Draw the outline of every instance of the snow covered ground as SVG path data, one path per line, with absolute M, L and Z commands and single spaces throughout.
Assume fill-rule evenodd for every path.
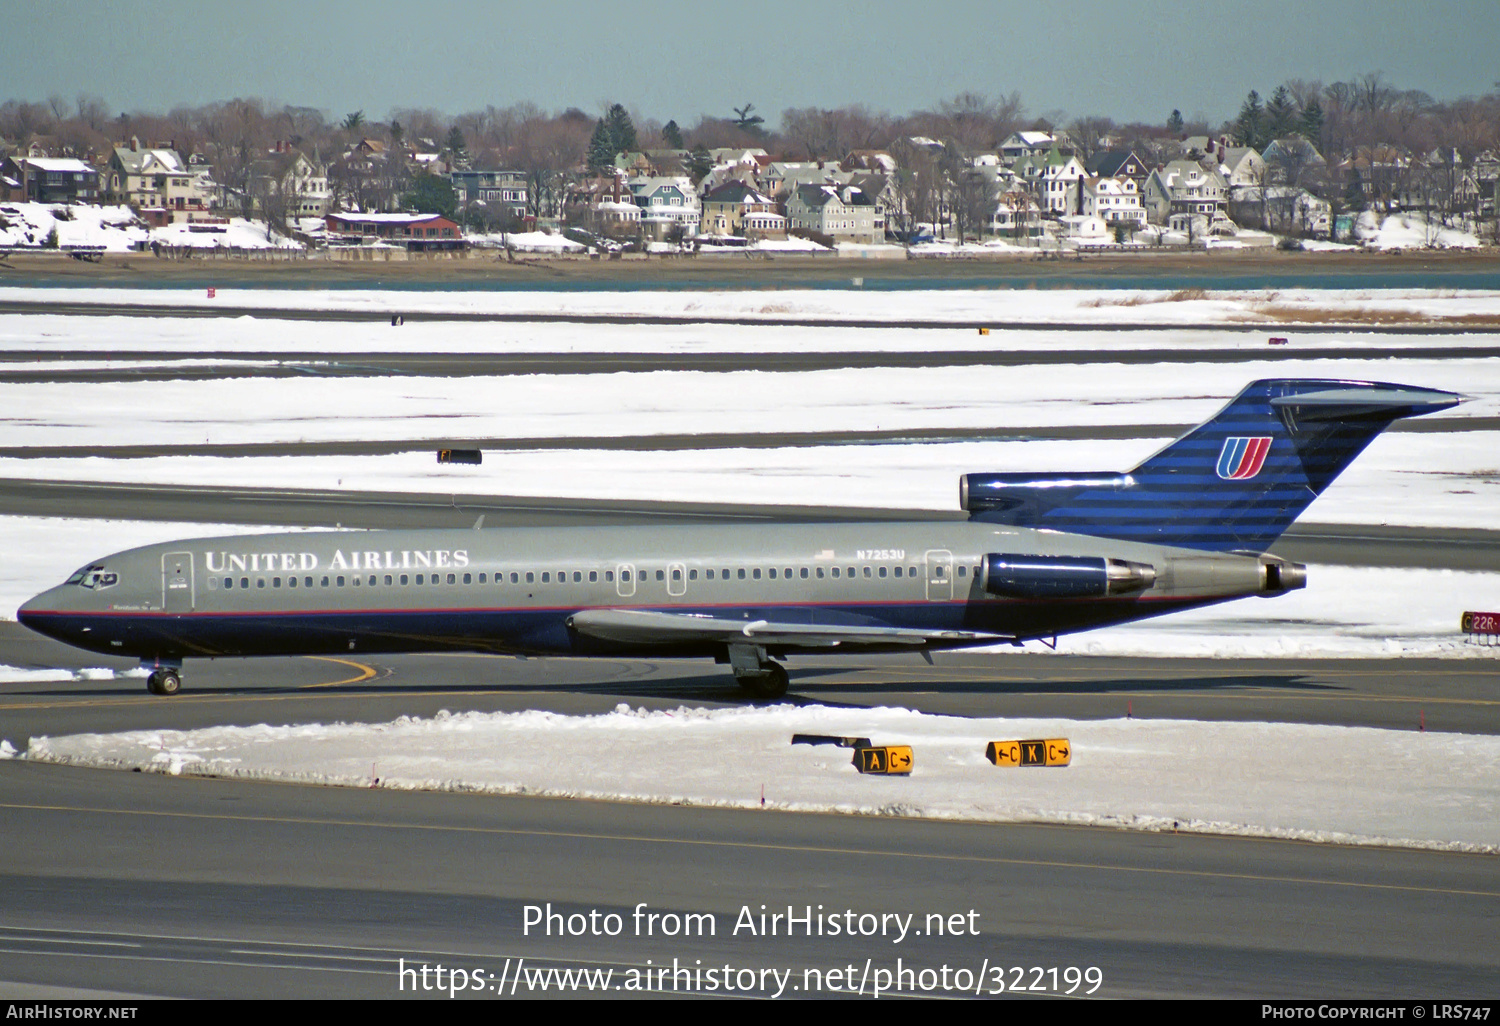
M 1155 331 L 1119 331 L 1106 327 L 1065 331 L 1018 327 L 981 336 L 969 323 L 931 329 L 702 323 L 606 325 L 532 322 L 485 323 L 413 320 L 394 330 L 387 321 L 327 322 L 256 317 L 208 318 L 0 314 L 0 349 L 16 369 L 78 366 L 23 357 L 63 350 L 97 353 L 101 360 L 120 349 L 160 353 L 164 358 L 190 352 L 303 354 L 297 362 L 313 364 L 308 373 L 317 373 L 317 361 L 349 353 L 477 352 L 502 354 L 607 352 L 611 353 L 998 352 L 1019 353 L 1118 352 L 1123 360 L 1147 351 L 1201 350 L 1262 353 L 1282 359 L 1307 346 L 1346 351 L 1353 358 L 1370 347 L 1395 344 L 1414 352 L 1431 347 L 1486 347 L 1495 345 L 1500 332 L 1403 335 L 1399 340 L 1358 330 L 1299 336 L 1294 329 L 1188 327 Z M 1268 348 L 1271 330 L 1289 338 L 1286 347 Z M 682 303 L 678 312 L 691 317 L 693 303 Z M 1499 298 L 1489 308 L 1500 318 Z M 1015 313 L 1025 316 L 1032 308 L 1020 307 Z
M 0 246 L 43 246 L 51 233 L 56 230 L 58 248 L 102 246 L 108 252 L 128 252 L 154 243 L 172 247 L 258 249 L 274 248 L 303 249 L 302 245 L 278 233 L 269 238 L 265 223 L 231 217 L 226 224 L 197 224 L 176 223 L 158 228 L 148 228 L 130 208 L 122 206 L 63 205 L 36 203 L 0 203 Z
M 588 248 L 557 233 L 536 231 L 532 232 L 519 232 L 471 233 L 466 236 L 472 244 L 486 248 L 511 248 L 518 252 L 553 254 L 583 252 Z
M 581 292 L 427 292 L 371 290 L 293 290 L 217 288 L 215 299 L 198 290 L 102 288 L 67 289 L 0 287 L 0 301 L 128 304 L 164 307 L 228 307 L 254 309 L 315 309 L 363 312 L 386 318 L 391 312 L 649 316 L 682 318 L 809 319 L 899 323 L 913 320 L 965 327 L 995 323 L 1092 323 L 1104 328 L 1132 324 L 1233 325 L 1266 320 L 1265 308 L 1306 309 L 1324 320 L 1327 310 L 1358 326 L 1373 315 L 1397 314 L 1419 320 L 1469 316 L 1500 317 L 1500 292 L 1484 290 L 1394 289 L 1215 291 L 1201 294 L 1175 291 L 981 289 L 936 291 L 788 290 Z M 511 325 L 487 325 L 501 339 Z
M 200 381 L 0 384 L 0 424 L 10 445 L 174 445 L 430 439 L 433 448 L 461 439 L 584 438 L 698 433 L 843 432 L 1197 423 L 1208 418 L 1247 381 L 1264 376 L 1398 378 L 1405 384 L 1464 391 L 1473 401 L 1439 417 L 1455 424 L 1500 413 L 1500 368 L 1493 359 L 1389 362 L 1352 359 L 1233 365 L 1097 365 L 996 368 L 854 368 L 808 372 L 677 372 L 448 378 L 231 379 Z M 566 447 L 537 451 L 490 445 L 482 467 L 440 466 L 422 451 L 383 456 L 89 458 L 0 458 L 0 477 L 269 486 L 790 504 L 955 509 L 958 476 L 971 471 L 1125 470 L 1169 442 L 1169 438 L 1090 441 L 981 441 L 650 451 Z M 1384 434 L 1307 513 L 1311 521 L 1492 528 L 1500 524 L 1500 441 L 1492 431 L 1455 431 L 1448 434 Z M 71 346 L 65 334 L 48 342 Z
M 1440 249 L 1478 249 L 1479 241 L 1472 232 L 1445 226 L 1430 219 L 1422 212 L 1382 215 L 1372 211 L 1363 211 L 1355 222 L 1355 236 L 1368 248 L 1384 250 L 1433 248 Z
M 31 739 L 22 757 L 47 763 L 348 786 L 579 797 L 696 805 L 988 821 L 1078 824 L 1485 852 L 1500 852 L 1500 738 L 1307 725 L 1118 719 L 1098 721 L 956 718 L 892 708 L 779 707 L 649 711 L 621 705 L 609 715 L 569 716 L 548 712 L 448 714 L 376 724 L 219 727 L 188 731 L 155 730 Z M 846 748 L 792 746 L 789 737 L 796 732 L 869 737 L 874 744 L 912 745 L 914 769 L 909 777 L 860 776 Z M 996 769 L 983 755 L 988 741 L 1066 737 L 1072 746 L 1070 767 Z
M 1500 852 L 1500 738 L 1291 724 L 959 719 L 899 709 L 780 708 L 629 710 L 582 718 L 542 712 L 444 715 L 428 720 L 0 740 L 0 758 L 361 786 L 559 795 L 756 808 L 815 810 L 973 820 L 1068 823 Z M 1367 377 L 1466 392 L 1475 400 L 1444 418 L 1496 416 L 1500 377 L 1492 359 L 1422 361 L 1422 345 L 1491 345 L 1493 335 L 1403 339 L 1414 355 L 1399 362 L 1361 360 L 1358 349 L 1373 337 L 1351 334 L 1317 339 L 1349 350 L 1349 359 L 1224 365 L 1093 365 L 1003 368 L 520 376 L 476 379 L 358 378 L 0 385 L 0 419 L 7 445 L 74 445 L 483 437 L 574 437 L 639 434 L 1191 423 L 1207 417 L 1250 378 L 1271 375 Z M 379 351 L 744 351 L 999 347 L 1263 346 L 1263 333 L 971 333 L 976 320 L 1232 323 L 1268 303 L 1458 315 L 1500 312 L 1497 293 L 1253 293 L 1165 303 L 1168 293 L 904 293 L 450 294 L 221 291 L 219 300 L 161 291 L 76 290 L 68 300 L 387 309 L 949 320 L 963 333 L 808 328 L 527 325 L 334 325 L 235 320 L 0 317 L 0 349 L 18 353 L 49 348 L 108 353 L 123 346 L 156 352 L 288 350 L 316 355 Z M 437 466 L 430 453 L 369 457 L 0 460 L 0 477 L 745 501 L 954 509 L 957 474 L 974 470 L 1125 469 L 1168 440 L 1022 441 L 665 451 L 488 450 L 482 467 Z M 1500 574 L 1312 566 L 1307 589 L 1060 639 L 1059 652 L 1162 656 L 1493 656 L 1457 633 L 1460 612 L 1500 604 Z M 1500 439 L 1487 430 L 1383 435 L 1312 508 L 1305 520 L 1489 527 L 1500 525 Z M 192 524 L 0 516 L 0 617 L 95 557 L 146 543 L 262 529 Z M 794 731 L 849 735 L 915 746 L 910 778 L 859 777 L 845 749 L 790 747 Z M 1069 737 L 1074 764 L 1066 769 L 994 769 L 983 758 L 988 740 Z M 140 671 L 0 669 L 0 683 L 139 676 Z M 0 289 L 0 298 L 55 298 L 55 291 Z

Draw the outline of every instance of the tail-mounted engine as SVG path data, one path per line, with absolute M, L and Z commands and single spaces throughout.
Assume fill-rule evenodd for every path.
M 1060 556 L 992 553 L 985 556 L 983 566 L 983 587 L 988 594 L 1010 598 L 1036 599 L 1077 598 L 1101 598 L 1127 595 L 1143 591 L 1155 583 L 1157 570 L 1151 565 L 1119 559 L 1096 557 Z

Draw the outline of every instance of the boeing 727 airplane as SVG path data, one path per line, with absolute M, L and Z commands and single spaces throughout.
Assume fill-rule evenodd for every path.
M 926 651 L 1048 638 L 1252 595 L 1273 596 L 1306 586 L 1305 569 L 1266 552 L 1291 523 L 1377 435 L 1394 420 L 1450 408 L 1460 401 L 1454 393 L 1381 383 L 1328 380 L 1262 380 L 1249 385 L 1214 417 L 1127 473 L 969 473 L 959 483 L 967 521 L 326 532 L 210 538 L 142 547 L 95 560 L 20 608 L 19 621 L 43 634 L 91 651 L 140 658 L 153 694 L 177 693 L 184 659 L 199 657 L 472 651 L 534 655 L 708 657 L 729 665 L 738 683 L 755 698 L 778 698 L 789 686 L 782 660 L 795 653 Z

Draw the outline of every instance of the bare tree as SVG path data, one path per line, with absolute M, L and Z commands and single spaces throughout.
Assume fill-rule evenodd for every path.
M 1068 126 L 1068 133 L 1075 146 L 1079 160 L 1085 163 L 1104 148 L 1105 137 L 1115 130 L 1115 122 L 1110 118 L 1096 115 L 1076 119 Z

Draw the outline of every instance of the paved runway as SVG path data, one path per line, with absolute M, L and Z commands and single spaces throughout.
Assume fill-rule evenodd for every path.
M 505 323 L 566 323 L 600 325 L 656 325 L 703 324 L 772 327 L 892 328 L 913 330 L 959 328 L 971 330 L 979 323 L 995 330 L 1101 331 L 1140 331 L 1225 330 L 1223 323 L 1185 324 L 1169 321 L 1114 324 L 990 320 L 979 316 L 971 322 L 945 318 L 913 318 L 874 320 L 835 317 L 708 314 L 702 313 L 660 314 L 557 312 L 517 312 L 430 311 L 402 309 L 400 299 L 392 299 L 386 309 L 332 310 L 317 308 L 215 305 L 181 305 L 165 295 L 161 303 L 100 301 L 92 302 L 63 301 L 60 297 L 45 301 L 0 300 L 0 314 L 33 314 L 87 316 L 215 318 L 253 317 L 262 319 L 332 322 L 385 322 L 398 313 L 408 322 Z M 1293 329 L 1301 334 L 1345 334 L 1360 330 L 1389 335 L 1458 335 L 1494 329 L 1489 318 L 1458 323 L 1384 324 L 1366 329 L 1352 324 L 1292 324 L 1268 318 L 1260 322 L 1236 322 L 1230 330 L 1262 330 L 1281 334 Z
M 1011 968 L 1101 969 L 1104 995 L 1496 997 L 1500 874 L 1492 857 L 1108 831 L 704 810 L 204 781 L 0 762 L 0 834 L 15 839 L 0 875 L 0 950 L 11 982 L 166 995 L 386 996 L 397 992 L 399 960 L 493 974 L 548 968 L 638 970 L 668 963 L 791 971 L 801 987 L 833 967 L 920 968 L 978 973 L 986 961 Z M 1443 661 L 1162 661 L 941 654 L 933 668 L 911 658 L 794 660 L 791 700 L 852 706 L 896 704 L 960 715 L 1150 716 L 1257 719 L 1500 732 L 1500 690 L 1493 664 Z M 182 696 L 153 700 L 136 680 L 0 685 L 0 734 L 11 739 L 85 731 L 381 719 L 470 709 L 605 712 L 621 701 L 656 708 L 740 702 L 730 677 L 710 664 L 615 660 L 516 660 L 459 655 L 368 660 L 274 659 L 195 663 Z M 978 913 L 978 936 L 764 938 L 730 932 L 741 905 L 880 912 Z M 716 916 L 715 937 L 540 937 L 524 933 L 525 906 L 550 903 L 563 913 L 616 912 L 628 924 L 633 907 Z M 0 626 L 0 663 L 95 666 L 108 660 L 62 648 L 10 624 Z
M 543 374 L 647 373 L 660 371 L 737 372 L 807 372 L 856 368 L 959 368 L 1120 364 L 1227 364 L 1322 360 L 1386 360 L 1419 357 L 1425 360 L 1479 360 L 1500 356 L 1500 346 L 1431 346 L 1417 350 L 1397 345 L 1321 346 L 1305 344 L 1275 348 L 1068 349 L 895 351 L 845 351 L 601 353 L 343 353 L 208 351 L 12 351 L 0 355 L 0 382 L 71 382 L 185 380 L 249 377 L 375 377 L 394 376 L 461 377 Z M 59 366 L 8 368 L 5 362 L 55 363 Z M 177 360 L 210 361 L 205 365 L 175 367 Z M 95 366 L 68 367 L 68 362 L 85 362 Z M 105 359 L 117 362 L 113 367 L 96 366 Z
M 796 971 L 846 966 L 980 968 L 986 958 L 1007 966 L 1100 968 L 1104 995 L 1362 996 L 1494 996 L 1500 883 L 1493 858 L 1181 836 L 684 809 L 259 785 L 0 763 L 0 830 L 14 839 L 1 879 L 0 944 L 10 980 L 167 995 L 383 996 L 396 992 L 398 959 L 500 974 L 507 958 L 545 967 L 639 968 L 671 961 Z M 81 730 L 392 717 L 473 708 L 602 711 L 621 701 L 656 707 L 736 701 L 729 678 L 711 667 L 606 661 L 520 661 L 454 656 L 375 661 L 370 679 L 350 662 L 305 659 L 225 662 L 202 666 L 178 700 L 151 700 L 132 682 L 5 686 L 0 708 L 7 736 Z M 1243 668 L 1207 661 L 1163 669 L 1147 661 L 941 658 L 936 671 L 896 658 L 845 670 L 823 660 L 793 675 L 798 700 L 908 704 L 947 711 L 1119 715 L 1128 699 L 1138 715 L 1248 716 L 1412 726 L 1416 707 L 1495 731 L 1493 676 L 1471 667 L 1283 664 Z M 880 912 L 978 913 L 979 935 L 920 939 L 751 937 L 729 933 L 741 905 Z M 715 937 L 527 937 L 523 907 L 551 902 L 561 911 L 629 914 L 638 901 L 658 910 L 715 914 Z M 19 636 L 0 630 L 0 659 L 15 660 Z

